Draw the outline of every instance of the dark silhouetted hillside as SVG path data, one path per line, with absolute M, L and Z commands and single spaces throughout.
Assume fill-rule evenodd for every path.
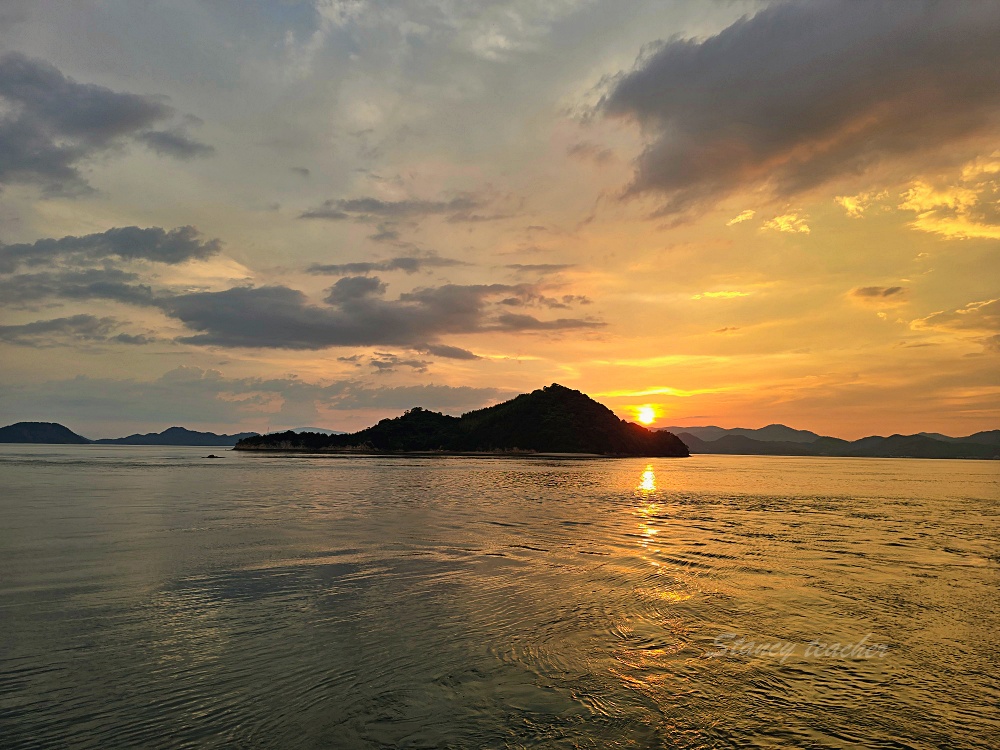
M 795 442 L 761 441 L 738 435 L 727 435 L 716 440 L 703 440 L 689 433 L 679 433 L 678 438 L 682 440 L 693 454 L 705 453 L 714 454 L 745 455 L 818 455 L 811 449 L 811 445 Z
M 911 435 L 873 436 L 851 441 L 830 437 L 821 437 L 810 443 L 785 442 L 756 440 L 738 435 L 727 435 L 716 440 L 704 440 L 695 435 L 682 432 L 678 436 L 687 446 L 692 454 L 767 455 L 865 457 L 952 458 L 969 458 L 986 459 L 995 457 L 1000 451 L 1000 447 L 985 443 L 963 442 L 953 439 L 947 442 L 930 437 L 925 434 Z M 976 433 L 987 437 L 992 433 Z
M 87 444 L 91 441 L 73 432 L 61 424 L 44 422 L 21 422 L 0 428 L 0 443 L 30 443 L 53 444 Z
M 921 432 L 920 435 L 942 441 L 953 443 L 961 443 L 1000 446 L 1000 430 L 991 430 L 989 431 L 981 431 L 965 437 L 951 437 L 937 433 L 933 433 Z
M 158 433 L 134 434 L 126 437 L 111 439 L 100 439 L 92 442 L 100 444 L 135 445 L 158 445 L 220 447 L 234 446 L 239 440 L 259 434 L 251 432 L 230 435 L 207 432 L 192 431 L 185 428 L 175 426 Z
M 728 436 L 737 436 L 765 442 L 800 443 L 811 443 L 822 436 L 807 430 L 799 430 L 780 424 L 772 424 L 761 428 L 723 428 L 715 426 L 700 426 L 684 427 L 676 426 L 661 428 L 676 434 L 686 433 L 704 441 L 717 441 Z
M 383 420 L 372 427 L 350 435 L 325 435 L 287 432 L 245 439 L 236 445 L 237 450 L 290 450 L 325 451 L 338 450 L 491 452 L 524 451 L 543 453 L 578 453 L 631 456 L 687 456 L 689 450 L 670 432 L 655 432 L 618 418 L 611 410 L 578 391 L 554 384 L 494 406 L 453 417 L 419 408 L 411 409 L 399 417 Z

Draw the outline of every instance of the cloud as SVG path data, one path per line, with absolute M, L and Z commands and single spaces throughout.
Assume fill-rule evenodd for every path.
M 352 302 L 373 295 L 382 295 L 386 289 L 386 284 L 376 277 L 354 276 L 340 279 L 330 288 L 325 301 L 332 305 Z
M 591 161 L 598 164 L 606 163 L 614 158 L 614 154 L 609 148 L 600 146 L 590 142 L 580 142 L 567 147 L 567 155 L 576 159 L 586 161 Z
M 515 295 L 500 300 L 500 304 L 511 307 L 540 306 L 552 309 L 568 309 L 574 304 L 591 304 L 591 300 L 583 295 L 563 295 L 559 298 L 549 296 L 529 290 L 525 285 L 519 285 L 514 289 L 518 290 Z
M 602 322 L 562 318 L 554 320 L 540 320 L 530 315 L 509 313 L 498 315 L 496 329 L 510 331 L 550 331 L 559 330 L 603 327 Z
M 555 264 L 548 263 L 544 264 L 508 264 L 503 267 L 514 270 L 516 274 L 539 274 L 556 273 L 573 268 L 576 264 Z
M 397 300 L 382 299 L 385 287 L 377 277 L 346 277 L 330 288 L 326 306 L 311 304 L 302 292 L 283 286 L 233 288 L 222 292 L 199 292 L 162 298 L 158 304 L 166 313 L 199 333 L 179 339 L 186 344 L 316 350 L 329 347 L 396 345 L 410 348 L 436 346 L 439 336 L 492 330 L 515 331 L 561 330 L 597 327 L 604 324 L 591 320 L 564 318 L 545 322 L 530 316 L 492 315 L 488 303 L 499 296 L 513 295 L 531 298 L 538 293 L 529 285 L 448 285 L 418 289 L 401 295 Z
M 375 233 L 368 235 L 368 239 L 374 242 L 379 242 L 393 244 L 401 244 L 399 232 L 388 224 L 379 224 Z
M 833 199 L 845 209 L 848 216 L 852 218 L 861 218 L 864 214 L 874 203 L 884 200 L 888 198 L 888 191 L 870 191 L 851 196 L 837 196 Z
M 218 371 L 183 365 L 153 380 L 78 377 L 13 385 L 0 384 L 0 404 L 9 420 L 46 418 L 65 421 L 67 413 L 83 423 L 105 423 L 113 415 L 127 414 L 130 421 L 159 429 L 177 423 L 188 425 L 213 424 L 225 425 L 227 431 L 245 419 L 266 420 L 284 427 L 313 422 L 323 410 L 401 410 L 415 406 L 455 413 L 476 409 L 514 395 L 506 389 L 463 387 L 432 384 L 389 387 L 375 387 L 356 380 L 342 380 L 329 383 L 308 382 L 298 378 L 228 378 Z
M 633 69 L 614 78 L 599 107 L 606 115 L 635 119 L 649 136 L 649 144 L 639 158 L 627 194 L 653 193 L 664 199 L 660 213 L 678 213 L 712 203 L 737 190 L 762 187 L 787 198 L 842 176 L 861 174 L 881 164 L 920 154 L 971 137 L 993 134 L 1000 105 L 1000 66 L 996 66 L 996 40 L 1000 34 L 1000 4 L 964 3 L 821 0 L 806 3 L 783 3 L 768 7 L 704 40 L 678 39 L 660 43 L 639 59 Z
M 882 299 L 894 296 L 899 296 L 905 292 L 905 288 L 900 286 L 883 287 L 881 286 L 870 286 L 866 287 L 861 287 L 853 289 L 850 294 L 855 297 L 866 299 Z
M 392 201 L 369 197 L 333 200 L 328 200 L 316 208 L 303 212 L 299 218 L 312 219 L 373 221 L 381 219 L 400 219 L 447 214 L 460 217 L 467 216 L 469 212 L 483 205 L 481 201 L 470 196 L 461 196 L 445 201 L 419 200 L 415 199 Z
M 184 160 L 212 155 L 215 149 L 211 146 L 200 143 L 191 139 L 179 129 L 173 129 L 165 131 L 150 131 L 137 135 L 137 139 L 159 155 L 170 156 Z
M 133 282 L 139 280 L 139 275 L 117 269 L 98 268 L 79 270 L 53 271 L 13 275 L 0 279 L 0 305 L 14 307 L 34 307 L 41 301 L 47 299 L 81 300 L 104 299 L 133 305 L 146 306 L 155 304 L 157 297 L 150 286 Z
M 67 236 L 57 239 L 47 238 L 31 243 L 0 245 L 0 273 L 11 273 L 22 265 L 36 266 L 53 262 L 57 259 L 80 263 L 112 258 L 124 260 L 144 260 L 173 265 L 193 260 L 204 260 L 218 253 L 221 248 L 220 240 L 201 241 L 199 233 L 194 227 L 186 226 L 167 231 L 159 227 L 143 228 L 130 226 L 110 229 L 104 232 L 81 236 Z
M 799 216 L 795 213 L 790 213 L 777 216 L 763 223 L 762 229 L 776 231 L 786 233 L 795 233 L 808 234 L 812 231 L 806 222 L 806 219 Z
M 997 345 L 1000 339 L 1000 298 L 981 301 L 971 302 L 962 307 L 947 311 L 939 311 L 911 322 L 910 327 L 915 330 L 928 330 L 970 335 L 985 347 L 987 351 L 996 352 L 1000 350 Z
M 149 343 L 153 340 L 145 336 L 115 332 L 122 324 L 113 317 L 97 317 L 86 313 L 72 316 L 38 321 L 25 324 L 0 326 L 0 341 L 11 344 L 41 348 L 62 345 L 75 341 L 119 343 L 132 345 Z
M 743 211 L 739 214 L 726 222 L 726 226 L 732 226 L 749 220 L 754 217 L 756 212 L 752 209 L 748 209 Z
M 375 370 L 377 374 L 386 374 L 395 372 L 401 367 L 406 367 L 416 372 L 422 373 L 427 372 L 428 367 L 431 363 L 423 360 L 407 359 L 401 357 L 393 353 L 383 352 L 376 352 L 374 357 L 369 358 L 369 365 Z
M 443 358 L 462 360 L 470 360 L 481 359 L 481 357 L 468 350 L 453 346 L 438 344 L 416 344 L 411 348 L 415 351 L 426 353 Z
M 435 256 L 425 257 L 396 257 L 385 261 L 365 262 L 355 262 L 340 264 L 312 264 L 306 269 L 307 273 L 318 275 L 335 275 L 364 274 L 377 271 L 388 272 L 397 270 L 410 274 L 429 268 L 469 265 L 463 261 Z
M 97 85 L 76 83 L 49 63 L 12 52 L 0 56 L 0 184 L 36 184 L 49 194 L 71 194 L 85 192 L 90 189 L 78 170 L 81 162 L 131 140 L 144 143 L 159 153 L 187 158 L 209 154 L 212 148 L 189 139 L 176 127 L 169 130 L 153 130 L 154 126 L 174 118 L 176 112 L 159 98 L 119 92 Z
M 334 409 L 403 409 L 419 406 L 455 414 L 474 409 L 492 402 L 494 403 L 514 395 L 510 390 L 496 388 L 478 388 L 466 386 L 446 386 L 433 384 L 375 388 L 352 382 L 341 388 L 325 402 L 327 406 Z
M 993 299 L 984 301 L 970 302 L 963 307 L 948 311 L 938 311 L 926 317 L 913 321 L 911 327 L 918 329 L 932 329 L 958 331 L 981 331 L 1000 332 L 1000 299 Z
M 983 238 L 988 239 L 1000 239 L 1000 181 L 996 178 L 1000 170 L 1000 152 L 995 152 L 988 158 L 980 158 L 964 166 L 960 178 L 953 184 L 937 187 L 922 181 L 915 181 L 903 195 L 899 208 L 917 214 L 909 226 L 915 229 L 936 234 L 953 239 Z
M 691 297 L 692 300 L 709 299 L 729 299 L 749 296 L 750 292 L 724 290 L 722 291 L 712 291 L 696 294 Z

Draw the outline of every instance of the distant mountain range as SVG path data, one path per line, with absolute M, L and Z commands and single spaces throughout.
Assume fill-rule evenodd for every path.
M 932 458 L 967 458 L 988 459 L 1000 456 L 1000 430 L 986 431 L 963 437 L 951 437 L 935 433 L 922 433 L 911 435 L 872 436 L 853 441 L 819 435 L 810 431 L 796 430 L 780 424 L 773 424 L 759 429 L 734 428 L 729 429 L 712 426 L 663 428 L 678 436 L 693 454 L 783 455 L 796 456 L 895 457 Z
M 502 403 L 455 417 L 416 407 L 396 418 L 383 420 L 374 426 L 349 435 L 298 434 L 292 431 L 249 438 L 237 443 L 235 450 L 342 452 L 410 452 L 584 454 L 661 457 L 688 456 L 687 447 L 671 433 L 654 431 L 620 419 L 611 410 L 582 393 L 558 384 L 553 384 Z
M 805 430 L 798 430 L 779 424 L 772 424 L 759 429 L 739 428 L 728 429 L 715 426 L 700 426 L 690 427 L 674 426 L 661 428 L 674 434 L 687 433 L 705 441 L 712 441 L 732 435 L 745 437 L 760 441 L 777 442 L 810 443 L 820 438 L 819 434 Z
M 259 434 L 255 432 L 248 432 L 229 435 L 194 431 L 175 426 L 158 433 L 136 434 L 120 438 L 92 440 L 93 444 L 150 445 L 203 446 L 208 447 L 213 446 L 222 447 L 235 445 L 239 440 Z
M 926 432 L 909 435 L 874 436 L 849 441 L 773 423 L 763 428 L 723 428 L 715 426 L 672 426 L 655 431 L 675 434 L 692 454 L 947 458 L 991 459 L 1000 456 L 1000 430 L 981 431 L 961 438 Z M 231 447 L 246 439 L 259 437 L 257 433 L 218 434 L 171 427 L 159 433 L 135 434 L 120 438 L 90 440 L 57 423 L 39 422 L 21 422 L 0 428 L 0 443 L 139 445 L 158 445 Z M 422 420 L 424 429 L 434 422 L 431 443 L 453 427 L 455 418 L 417 408 L 413 417 L 405 415 L 394 420 L 386 420 L 367 430 L 351 435 L 322 428 L 298 428 L 279 435 L 292 436 L 282 440 L 283 445 L 295 445 L 307 451 L 322 443 L 326 450 L 340 444 L 355 445 L 366 441 L 375 446 L 386 440 L 411 441 L 400 437 Z M 510 446 L 520 448 L 535 444 L 527 434 L 543 426 L 522 414 L 524 432 L 510 431 L 501 437 L 490 433 L 491 427 L 483 433 L 471 430 L 481 446 L 493 441 L 498 445 L 511 441 Z M 273 443 L 277 435 L 260 436 L 261 443 Z M 586 425 L 580 425 L 581 436 L 591 432 Z M 582 438 L 573 443 L 577 448 L 587 442 Z M 467 433 L 454 444 L 472 439 Z M 563 451 L 550 452 L 603 452 L 598 450 Z M 486 409 L 463 416 L 477 415 Z M 587 443 L 592 449 L 596 443 Z
M 171 427 L 159 433 L 135 434 L 120 438 L 91 440 L 77 434 L 60 424 L 39 422 L 22 422 L 0 428 L 0 443 L 74 444 L 145 445 L 224 447 L 234 446 L 239 440 L 259 434 L 251 432 L 228 435 L 194 431 L 179 427 Z

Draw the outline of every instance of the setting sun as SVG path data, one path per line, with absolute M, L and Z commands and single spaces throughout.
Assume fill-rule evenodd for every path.
M 652 406 L 648 406 L 639 407 L 637 417 L 639 422 L 647 425 L 652 423 L 656 418 L 656 413 Z

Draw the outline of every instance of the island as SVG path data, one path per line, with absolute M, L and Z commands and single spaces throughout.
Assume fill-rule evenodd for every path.
M 244 451 L 268 451 L 396 453 L 407 452 L 554 454 L 581 454 L 602 456 L 685 457 L 689 455 L 688 447 L 670 432 L 650 430 L 619 418 L 608 408 L 581 392 L 558 384 L 553 384 L 502 403 L 455 417 L 416 407 L 395 418 L 385 419 L 373 426 L 352 434 L 327 435 L 289 431 L 241 439 L 233 449 Z
M 222 434 L 195 431 L 180 427 L 171 427 L 159 433 L 135 434 L 120 438 L 110 438 L 91 440 L 74 432 L 62 424 L 50 422 L 19 422 L 0 428 L 0 443 L 54 444 L 103 445 L 228 447 L 235 445 L 239 440 L 260 434 L 255 432 L 245 432 L 233 434 Z
M 61 424 L 49 422 L 19 422 L 0 428 L 0 443 L 60 444 L 87 444 L 92 442 Z
M 182 427 L 173 426 L 158 433 L 135 434 L 120 438 L 111 438 L 92 440 L 96 444 L 122 445 L 173 446 L 225 447 L 235 445 L 239 440 L 259 434 L 254 432 L 248 432 L 233 434 L 218 434 L 210 432 L 202 432 L 190 430 Z
M 922 433 L 910 435 L 870 436 L 850 441 L 775 424 L 759 429 L 734 428 L 726 429 L 714 426 L 665 428 L 678 436 L 693 454 L 766 455 L 788 456 L 953 459 L 994 459 L 1000 457 L 1000 430 L 983 431 L 968 436 L 955 438 L 935 433 Z

